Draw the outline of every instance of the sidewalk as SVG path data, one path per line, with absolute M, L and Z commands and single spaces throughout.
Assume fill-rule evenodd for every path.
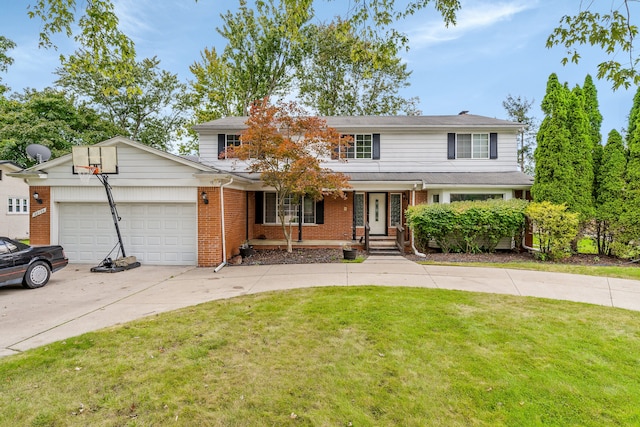
M 0 288 L 0 356 L 5 356 L 91 331 L 147 316 L 209 301 L 268 291 L 324 286 L 350 286 L 369 285 L 422 287 L 540 297 L 588 303 L 640 311 L 640 281 L 554 273 L 491 268 L 420 265 L 399 256 L 370 256 L 363 264 L 352 263 L 246 266 L 227 266 L 215 274 L 211 268 L 146 266 L 118 273 L 90 273 L 88 265 L 71 265 L 53 275 L 49 284 L 42 289 Z

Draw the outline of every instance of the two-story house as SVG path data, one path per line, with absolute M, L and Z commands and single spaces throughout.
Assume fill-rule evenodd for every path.
M 406 206 L 422 203 L 446 203 L 457 200 L 525 197 L 533 181 L 517 169 L 517 138 L 521 124 L 485 117 L 465 114 L 450 116 L 355 117 L 326 117 L 328 125 L 353 138 L 354 145 L 339 155 L 348 161 L 327 159 L 325 165 L 350 176 L 346 199 L 303 200 L 298 205 L 291 201 L 284 206 L 294 224 L 294 246 L 337 247 L 348 242 L 359 245 L 368 224 L 370 236 L 393 238 L 404 221 Z M 284 246 L 283 234 L 276 218 L 275 193 L 261 183 L 260 176 L 247 173 L 246 164 L 223 156 L 226 147 L 239 144 L 239 136 L 246 128 L 245 117 L 229 117 L 195 126 L 200 138 L 200 154 L 198 158 L 175 156 L 121 137 L 112 138 L 93 147 L 116 147 L 116 156 L 108 161 L 117 165 L 108 176 L 120 220 L 119 225 L 126 250 L 144 264 L 219 266 L 239 251 L 239 246 L 248 241 L 255 246 Z M 32 244 L 62 244 L 71 262 L 98 263 L 108 255 L 116 259 L 117 239 L 111 214 L 103 186 L 95 177 L 85 183 L 78 179 L 77 168 L 82 160 L 66 155 L 12 175 L 26 179 L 30 186 L 30 193 L 37 192 L 43 204 L 31 204 L 30 232 Z M 410 241 L 410 234 L 406 229 L 404 237 Z

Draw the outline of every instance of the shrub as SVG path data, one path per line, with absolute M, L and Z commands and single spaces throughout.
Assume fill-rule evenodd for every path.
M 579 215 L 576 213 L 568 212 L 565 204 L 553 204 L 547 201 L 530 203 L 525 210 L 526 215 L 539 241 L 540 247 L 539 257 L 544 260 L 548 259 L 553 260 L 563 259 L 570 256 L 571 252 L 571 243 L 577 236 L 579 225 Z
M 413 229 L 416 237 L 416 243 L 426 247 L 429 240 L 434 240 L 443 252 L 458 251 L 475 253 L 483 251 L 493 252 L 501 238 L 519 236 L 523 230 L 525 222 L 524 209 L 528 203 L 523 200 L 513 199 L 508 201 L 498 200 L 456 202 L 449 204 L 426 204 L 409 207 L 406 213 L 407 217 L 407 225 Z

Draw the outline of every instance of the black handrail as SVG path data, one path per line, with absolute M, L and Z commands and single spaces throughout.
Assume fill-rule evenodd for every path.
M 404 253 L 405 241 L 405 230 L 402 226 L 398 225 L 396 227 L 396 243 L 397 247 L 401 253 Z
M 365 222 L 365 228 L 364 226 L 365 232 L 365 248 L 364 248 L 366 252 L 369 252 L 370 248 L 370 227 L 368 223 L 369 222 Z

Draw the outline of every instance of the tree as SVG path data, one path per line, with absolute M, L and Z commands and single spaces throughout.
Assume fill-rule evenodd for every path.
M 633 41 L 638 33 L 638 27 L 631 23 L 631 0 L 624 0 L 620 2 L 612 2 L 608 13 L 600 13 L 589 9 L 595 2 L 588 2 L 586 9 L 580 11 L 574 16 L 565 15 L 560 20 L 559 25 L 547 39 L 546 46 L 550 48 L 559 45 L 565 46 L 567 52 L 561 63 L 566 64 L 570 61 L 577 64 L 581 57 L 577 47 L 586 45 L 597 46 L 604 51 L 609 59 L 600 63 L 598 67 L 597 78 L 610 80 L 614 90 L 621 87 L 628 88 L 632 85 L 640 85 L 640 75 L 636 69 L 639 59 L 634 52 Z M 616 59 L 621 57 L 626 59 L 624 63 Z
M 308 26 L 305 30 L 305 55 L 296 72 L 299 95 L 304 105 L 323 116 L 350 115 L 394 115 L 403 110 L 408 114 L 416 114 L 417 98 L 407 100 L 397 94 L 400 88 L 409 86 L 408 79 L 411 73 L 398 55 L 397 48 L 393 51 L 383 51 L 383 46 L 376 42 L 363 39 L 354 34 L 350 23 L 338 20 L 330 24 Z M 379 57 L 384 54 L 388 57 L 375 63 L 363 59 L 362 55 L 352 55 L 358 51 L 378 52 Z
M 55 72 L 58 76 L 57 85 L 90 102 L 106 118 L 119 128 L 125 136 L 162 150 L 168 150 L 176 134 L 186 122 L 186 114 L 189 108 L 189 103 L 185 94 L 186 85 L 178 81 L 177 75 L 158 68 L 160 61 L 154 57 L 133 64 L 126 78 L 120 78 L 113 74 L 106 75 L 91 68 L 82 68 L 91 58 L 80 60 L 72 66 L 68 63 Z M 80 51 L 73 57 L 79 58 L 86 54 Z
M 598 191 L 597 186 L 597 179 L 601 165 L 603 152 L 601 129 L 601 125 L 603 119 L 599 109 L 597 94 L 597 90 L 590 75 L 586 75 L 582 91 L 584 99 L 584 108 L 588 118 L 589 124 L 589 136 L 591 147 L 591 155 L 593 163 L 593 170 L 594 182 L 593 186 L 594 194 L 594 201 L 597 196 Z
M 625 173 L 627 160 L 622 137 L 615 129 L 609 133 L 606 146 L 603 151 L 601 165 L 597 178 L 596 211 L 596 241 L 599 254 L 611 255 L 611 245 L 614 241 L 620 218 L 623 213 L 626 182 L 625 181 Z
M 639 88 L 634 97 L 634 102 L 629 117 L 629 122 L 627 136 L 627 143 L 628 157 L 625 180 L 626 182 L 624 208 L 623 212 L 620 218 L 622 232 L 618 236 L 618 244 L 628 246 L 625 248 L 619 247 L 616 251 L 619 256 L 630 257 L 637 256 L 640 252 L 640 90 Z
M 567 118 L 570 135 L 570 149 L 568 153 L 571 163 L 573 177 L 569 183 L 572 194 L 572 203 L 568 203 L 568 208 L 572 211 L 580 214 L 581 228 L 594 216 L 593 204 L 594 192 L 593 188 L 594 182 L 594 165 L 592 157 L 593 147 L 591 139 L 591 131 L 589 119 L 585 106 L 585 99 L 582 88 L 576 86 L 569 94 L 569 105 Z
M 10 99 L 0 99 L 0 158 L 13 161 L 23 167 L 31 166 L 36 162 L 27 157 L 25 149 L 27 145 L 34 143 L 45 145 L 51 150 L 53 158 L 69 153 L 73 145 L 91 145 L 117 135 L 120 131 L 113 124 L 101 118 L 99 114 L 83 103 L 76 103 L 75 99 L 62 92 L 48 88 L 42 91 L 26 90 L 21 94 L 16 94 Z
M 13 64 L 13 58 L 7 55 L 7 51 L 15 48 L 16 44 L 11 40 L 1 35 L 0 36 L 0 72 L 6 72 L 11 64 Z M 2 96 L 9 88 L 2 84 L 2 78 L 0 78 L 0 96 Z
M 248 163 L 248 172 L 259 173 L 264 184 L 275 189 L 278 216 L 287 244 L 287 251 L 292 253 L 291 228 L 287 228 L 284 206 L 288 197 L 299 200 L 304 196 L 318 201 L 324 196 L 345 197 L 343 189 L 349 188 L 347 175 L 322 167 L 322 161 L 329 158 L 336 148 L 344 143 L 336 130 L 327 126 L 325 121 L 317 117 L 310 116 L 294 103 L 270 105 L 266 98 L 255 103 L 247 122 L 248 129 L 241 135 L 241 145 L 232 150 L 227 151 L 227 157 L 235 156 Z
M 541 105 L 542 110 L 545 115 L 537 135 L 537 146 L 534 153 L 535 165 L 535 174 L 534 183 L 531 189 L 532 196 L 536 202 L 548 201 L 555 204 L 567 203 L 570 207 L 574 203 L 571 182 L 575 176 L 570 152 L 571 148 L 570 138 L 571 134 L 567 124 L 570 92 L 566 87 L 560 84 L 555 73 L 548 78 L 546 93 Z
M 523 124 L 523 128 L 520 133 L 520 139 L 518 151 L 518 162 L 522 171 L 528 174 L 533 175 L 535 168 L 535 163 L 533 157 L 533 153 L 536 145 L 535 136 L 537 132 L 536 120 L 535 117 L 529 115 L 534 101 L 530 101 L 520 96 L 516 98 L 509 94 L 502 104 L 506 111 L 509 119 Z

